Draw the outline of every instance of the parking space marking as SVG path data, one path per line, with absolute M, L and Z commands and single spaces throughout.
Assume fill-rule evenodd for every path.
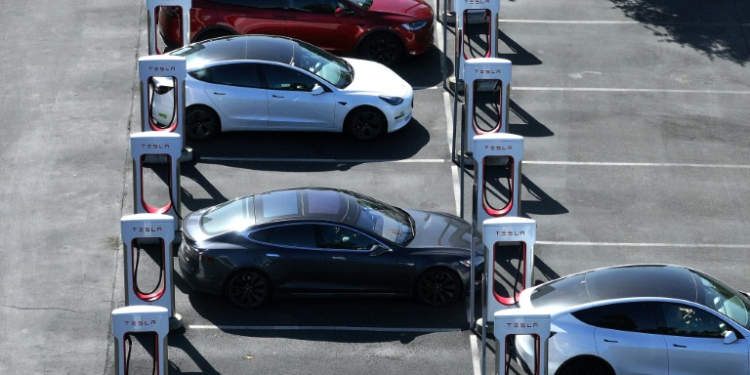
M 522 164 L 547 165 L 582 166 L 617 166 L 640 167 L 666 167 L 689 168 L 709 168 L 732 169 L 750 169 L 750 165 L 739 164 L 735 165 L 731 164 L 704 164 L 682 163 L 649 163 L 627 162 L 582 162 L 560 161 L 530 161 L 524 160 Z
M 352 331 L 375 332 L 404 332 L 433 333 L 460 332 L 461 328 L 411 328 L 407 327 L 399 328 L 377 327 L 360 327 L 338 326 L 227 326 L 205 325 L 188 325 L 188 329 L 221 330 L 250 330 L 265 331 L 269 330 L 282 331 L 312 331 L 316 330 L 331 331 Z
M 554 91 L 577 92 L 607 92 L 658 93 L 672 93 L 703 94 L 717 94 L 740 95 L 750 95 L 750 91 L 718 90 L 701 90 L 679 89 L 645 89 L 623 88 L 582 88 L 560 87 L 519 87 L 513 86 L 512 91 Z
M 602 20 L 548 20 L 500 19 L 498 23 L 542 24 L 577 25 L 644 25 L 644 22 L 634 21 Z M 750 23 L 712 23 L 690 22 L 649 22 L 646 24 L 656 26 L 687 26 L 698 27 L 702 26 L 711 27 L 721 27 L 750 26 Z
M 681 248 L 710 248 L 733 249 L 739 249 L 750 248 L 750 244 L 691 244 L 669 243 L 626 243 L 604 242 L 580 242 L 536 241 L 536 244 L 541 245 L 566 246 L 597 246 L 620 247 L 658 247 Z
M 245 162 L 275 162 L 306 163 L 342 163 L 346 164 L 353 163 L 382 163 L 386 162 L 399 163 L 444 163 L 448 161 L 445 159 L 304 159 L 282 158 L 253 158 L 231 157 L 201 157 L 201 161 Z

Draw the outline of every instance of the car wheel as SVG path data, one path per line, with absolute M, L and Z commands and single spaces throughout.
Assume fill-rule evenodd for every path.
M 454 271 L 444 268 L 436 268 L 427 271 L 418 278 L 416 286 L 416 295 L 419 301 L 430 306 L 437 307 L 441 307 L 449 305 L 457 301 L 461 295 L 461 281 Z
M 185 131 L 188 137 L 197 140 L 206 140 L 214 137 L 219 133 L 221 128 L 219 116 L 210 108 L 203 106 L 195 106 L 187 109 L 185 117 Z
M 370 60 L 375 61 L 387 66 L 393 66 L 401 60 L 403 55 L 403 46 L 399 38 L 392 34 L 380 32 L 369 36 L 362 42 L 360 49 L 360 55 L 364 58 Z
M 386 132 L 387 126 L 387 121 L 380 111 L 371 107 L 363 107 L 352 110 L 347 117 L 345 125 L 345 131 L 351 136 L 358 140 L 365 141 L 370 141 L 376 139 Z
M 567 364 L 560 370 L 555 375 L 613 375 L 613 372 L 606 366 L 600 362 L 593 360 L 578 360 Z
M 267 277 L 258 271 L 252 270 L 244 270 L 231 275 L 227 282 L 226 291 L 227 296 L 232 303 L 241 308 L 251 308 L 260 306 L 267 302 L 271 295 L 271 284 Z

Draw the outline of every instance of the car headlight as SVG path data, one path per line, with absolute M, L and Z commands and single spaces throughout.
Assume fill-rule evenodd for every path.
M 385 96 L 379 96 L 379 98 L 389 104 L 394 106 L 399 105 L 403 103 L 404 99 L 399 97 Z
M 427 21 L 416 21 L 414 22 L 406 23 L 402 24 L 403 27 L 408 30 L 414 32 L 412 31 L 417 31 L 423 28 L 427 25 Z

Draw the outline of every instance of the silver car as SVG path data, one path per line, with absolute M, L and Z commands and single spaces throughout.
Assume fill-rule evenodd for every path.
M 748 340 L 750 336 L 750 301 L 746 294 L 705 273 L 684 267 L 665 265 L 633 265 L 598 269 L 567 276 L 527 289 L 521 293 L 519 308 L 550 312 L 552 335 L 548 342 L 548 373 L 556 375 L 633 375 L 637 374 L 704 375 L 750 375 Z M 534 373 L 535 341 L 528 335 L 516 336 L 516 349 L 522 363 Z

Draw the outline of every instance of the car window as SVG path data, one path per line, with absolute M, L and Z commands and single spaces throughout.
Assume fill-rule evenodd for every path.
M 686 305 L 669 303 L 664 303 L 663 308 L 664 317 L 666 324 L 666 334 L 681 336 L 712 338 L 723 338 L 728 328 L 727 324 L 719 318 L 712 314 L 701 309 Z
M 313 13 L 333 14 L 338 6 L 336 0 L 289 0 L 289 8 L 295 10 Z
M 204 80 L 208 82 L 233 86 L 257 88 L 261 86 L 259 81 L 257 64 L 243 63 L 239 63 L 237 64 L 228 64 L 211 67 L 207 69 L 207 73 Z
M 316 248 L 314 225 L 308 224 L 297 224 L 295 225 L 283 225 L 252 232 L 248 234 L 248 239 L 279 246 L 299 247 L 306 248 Z
M 221 4 L 241 6 L 264 9 L 279 9 L 283 7 L 282 0 L 208 0 L 211 2 Z
M 368 251 L 378 243 L 368 236 L 360 232 L 345 227 L 334 225 L 321 225 L 320 227 L 322 238 L 322 242 L 318 247 L 329 249 L 362 250 Z
M 578 311 L 573 313 L 574 316 L 585 323 L 598 327 L 617 330 L 646 333 L 659 333 L 658 314 L 660 313 L 659 304 L 652 302 L 635 302 L 633 303 L 622 303 L 600 306 Z
M 263 65 L 263 70 L 269 89 L 278 90 L 311 91 L 318 82 L 311 77 L 303 73 L 293 69 L 281 66 L 267 64 L 269 65 Z

